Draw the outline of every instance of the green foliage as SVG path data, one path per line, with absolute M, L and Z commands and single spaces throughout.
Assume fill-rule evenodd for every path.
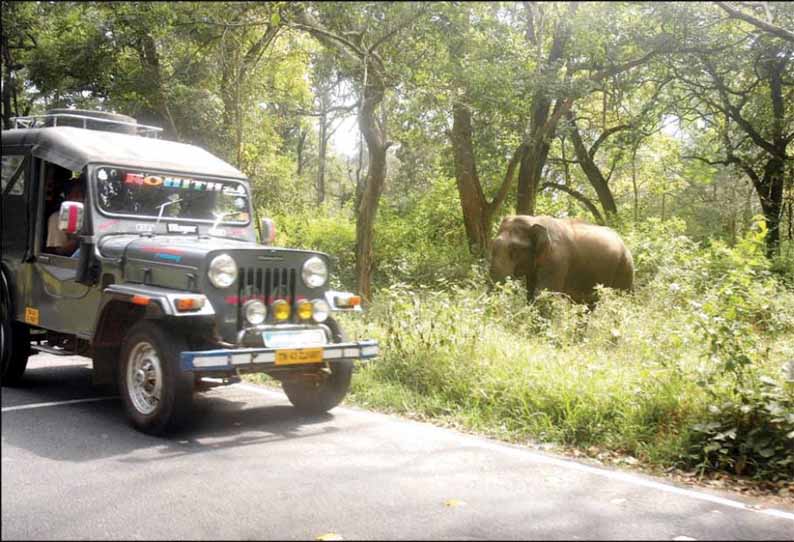
M 307 207 L 294 207 L 284 206 L 280 212 L 269 213 L 265 211 L 261 212 L 260 216 L 269 216 L 275 220 L 277 230 L 276 245 L 288 247 L 316 250 L 324 252 L 330 256 L 333 262 L 331 282 L 332 287 L 350 289 L 354 286 L 355 256 L 355 224 L 350 218 L 349 211 L 332 211 L 326 207 L 321 214 L 317 209 Z
M 766 375 L 757 368 L 763 357 L 768 356 L 761 347 L 759 330 L 775 336 L 794 329 L 794 319 L 790 311 L 776 304 L 778 286 L 769 273 L 769 263 L 763 252 L 763 240 L 766 234 L 764 222 L 759 220 L 757 233 L 750 232 L 733 250 L 718 241 L 710 249 L 709 259 L 712 282 L 719 285 L 710 291 L 704 303 L 692 302 L 695 322 L 708 340 L 709 348 L 702 354 L 707 363 L 702 368 L 699 383 L 711 398 L 707 421 L 696 425 L 694 429 L 703 439 L 692 443 L 693 457 L 700 459 L 699 468 L 734 469 L 738 474 L 751 473 L 760 477 L 790 477 L 794 472 L 794 387 L 791 382 L 784 382 L 781 374 Z
M 792 476 L 794 389 L 780 369 L 794 354 L 794 291 L 782 289 L 763 256 L 763 229 L 749 233 L 733 249 L 720 242 L 703 248 L 682 234 L 683 222 L 654 222 L 623 232 L 632 242 L 639 281 L 631 297 L 603 287 L 595 311 L 573 304 L 557 294 L 543 294 L 534 304 L 526 304 L 522 285 L 512 281 L 487 292 L 483 268 L 473 266 L 464 282 L 420 285 L 394 284 L 379 291 L 363 321 L 349 321 L 355 333 L 380 339 L 383 357 L 364 370 L 355 384 L 355 399 L 362 404 L 429 418 L 436 418 L 512 440 L 537 439 L 585 448 L 591 446 L 618 451 L 658 465 L 737 472 L 760 479 L 781 479 Z

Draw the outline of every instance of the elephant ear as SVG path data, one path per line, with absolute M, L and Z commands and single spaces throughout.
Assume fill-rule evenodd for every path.
M 551 239 L 547 228 L 541 224 L 535 223 L 530 226 L 528 235 L 531 240 L 534 247 L 534 255 L 536 259 L 542 259 L 548 252 L 551 248 Z
M 531 248 L 534 257 L 542 256 L 551 246 L 551 240 L 548 229 L 543 225 L 535 221 L 523 220 L 516 220 L 513 222 L 515 235 L 514 238 L 518 247 L 525 249 Z
M 535 266 L 548 252 L 551 247 L 551 241 L 548 230 L 543 225 L 525 217 L 517 217 L 512 223 L 512 230 L 511 257 L 516 264 L 516 270 L 520 275 L 530 272 Z

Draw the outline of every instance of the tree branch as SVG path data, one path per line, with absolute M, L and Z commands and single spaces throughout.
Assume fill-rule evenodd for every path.
M 755 129 L 742 115 L 740 110 L 731 103 L 726 91 L 726 86 L 723 80 L 719 76 L 711 63 L 707 59 L 703 59 L 705 65 L 721 96 L 725 108 L 724 112 L 732 118 L 751 138 L 756 145 L 764 149 L 771 155 L 785 159 L 785 156 L 781 156 L 778 148 L 773 144 L 765 140 Z
M 360 100 L 352 104 L 348 105 L 329 107 L 325 112 L 327 115 L 328 113 L 343 112 L 348 113 L 356 109 L 360 105 Z M 323 112 L 319 111 L 310 111 L 299 109 L 294 110 L 288 110 L 284 113 L 288 115 L 311 116 L 316 117 L 322 116 Z
M 578 201 L 592 213 L 599 224 L 605 224 L 605 221 L 601 213 L 595 205 L 583 194 L 567 186 L 554 183 L 545 182 L 540 188 L 540 190 L 547 188 L 552 188 L 564 192 L 568 194 Z
M 627 124 L 621 124 L 604 130 L 594 143 L 588 152 L 591 159 L 593 159 L 598 149 L 606 140 L 609 137 L 615 133 L 622 130 L 629 129 L 631 126 Z
M 488 212 L 492 214 L 501 207 L 510 189 L 516 166 L 522 159 L 529 147 L 525 144 L 521 144 L 515 151 L 509 163 L 502 183 L 498 191 L 493 200 L 489 203 L 487 203 Z
M 373 54 L 377 48 L 397 33 L 415 21 L 426 12 L 426 4 L 422 4 L 419 10 L 415 15 L 411 17 L 377 40 L 376 40 L 374 44 L 368 48 L 368 54 Z
M 735 158 L 733 159 L 729 158 L 724 160 L 710 160 L 706 158 L 701 156 L 691 155 L 682 155 L 681 158 L 684 159 L 697 160 L 712 166 L 722 165 L 726 166 L 734 164 L 737 162 Z
M 740 11 L 728 5 L 728 2 L 714 2 L 727 13 L 732 18 L 739 19 L 749 23 L 754 26 L 768 33 L 785 40 L 794 43 L 794 33 L 777 26 L 758 19 L 753 16 Z

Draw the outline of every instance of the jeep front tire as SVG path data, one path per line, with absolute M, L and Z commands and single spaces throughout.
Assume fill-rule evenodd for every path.
M 307 414 L 321 414 L 327 412 L 341 403 L 350 388 L 353 369 L 353 363 L 350 359 L 330 363 L 331 373 L 322 380 L 310 379 L 303 379 L 283 382 L 282 387 L 293 406 L 301 412 Z
M 283 390 L 294 407 L 303 413 L 312 415 L 324 413 L 337 406 L 344 399 L 350 388 L 353 370 L 353 363 L 350 359 L 329 363 L 331 374 L 322 379 L 310 378 L 282 381 Z M 332 339 L 334 343 L 346 342 L 346 336 L 337 322 L 332 318 L 326 322 L 333 335 Z
M 0 381 L 4 387 L 18 385 L 26 369 L 30 352 L 30 344 L 29 327 L 25 324 L 15 321 L 8 285 L 4 274 L 0 274 Z
M 178 429 L 189 420 L 192 408 L 193 388 L 193 375 L 189 372 L 182 371 L 180 367 L 180 352 L 187 350 L 184 338 L 167 330 L 162 324 L 151 321 L 140 321 L 131 328 L 122 345 L 119 372 L 118 370 L 119 386 L 127 414 L 133 426 L 145 433 L 159 435 Z

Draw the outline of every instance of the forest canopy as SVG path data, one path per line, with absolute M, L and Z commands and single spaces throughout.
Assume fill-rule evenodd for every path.
M 431 235 L 461 237 L 473 256 L 484 256 L 499 216 L 512 213 L 578 216 L 601 224 L 680 216 L 696 238 L 736 240 L 758 213 L 765 217 L 768 255 L 779 253 L 781 240 L 792 239 L 792 178 L 794 9 L 786 2 L 647 3 L 599 2 L 392 3 L 2 2 L 2 118 L 7 129 L 14 118 L 58 107 L 112 109 L 165 128 L 166 137 L 202 145 L 246 172 L 257 187 L 259 205 L 275 215 L 319 205 L 345 210 L 356 225 L 354 282 L 369 295 L 373 273 L 390 262 L 378 256 L 377 222 L 444 198 L 457 197 Z M 334 146 L 342 137 L 348 141 L 346 153 Z

